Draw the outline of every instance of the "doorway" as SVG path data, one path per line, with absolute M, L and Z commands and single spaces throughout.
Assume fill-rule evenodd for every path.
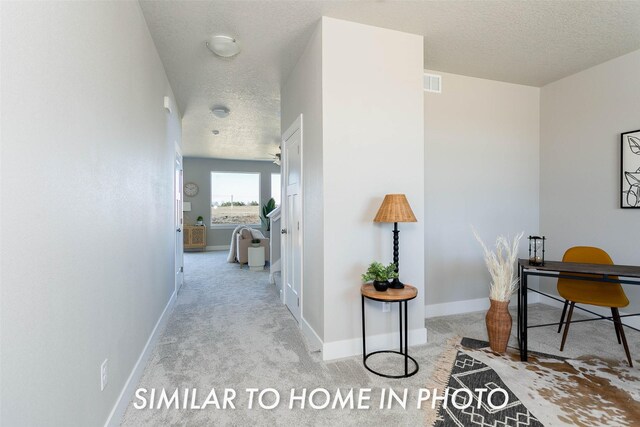
M 283 269 L 284 297 L 286 305 L 296 320 L 300 324 L 302 297 L 302 252 L 303 248 L 302 217 L 302 130 L 302 114 L 283 135 L 283 162 L 282 181 L 283 207 L 282 211 L 283 219 Z
M 183 165 L 182 156 L 177 146 L 176 147 L 175 161 L 174 168 L 174 206 L 175 252 L 175 290 L 176 294 L 180 289 L 184 281 L 184 249 L 183 200 Z

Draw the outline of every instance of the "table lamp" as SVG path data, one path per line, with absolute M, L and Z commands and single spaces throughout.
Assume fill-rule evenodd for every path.
M 404 194 L 387 194 L 384 199 L 374 219 L 374 222 L 394 223 L 393 236 L 393 260 L 397 274 L 399 271 L 399 237 L 398 222 L 418 222 Z M 405 287 L 397 277 L 390 284 L 389 288 L 400 289 Z

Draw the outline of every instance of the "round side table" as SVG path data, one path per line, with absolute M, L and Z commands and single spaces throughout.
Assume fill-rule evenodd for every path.
M 365 368 L 371 372 L 377 375 L 388 378 L 404 378 L 409 377 L 417 373 L 419 369 L 419 365 L 415 359 L 408 355 L 408 335 L 407 302 L 417 297 L 417 289 L 413 286 L 405 284 L 403 289 L 389 289 L 384 292 L 376 291 L 372 284 L 364 284 L 361 288 L 362 314 L 363 361 Z M 370 300 L 393 303 L 397 301 L 399 309 L 399 321 L 400 351 L 390 350 L 377 351 L 367 354 L 366 350 L 365 313 L 365 298 Z M 367 365 L 367 359 L 373 354 L 387 353 L 398 354 L 404 356 L 404 374 L 398 375 L 391 375 L 375 371 Z M 415 368 L 409 372 L 409 359 L 415 364 Z

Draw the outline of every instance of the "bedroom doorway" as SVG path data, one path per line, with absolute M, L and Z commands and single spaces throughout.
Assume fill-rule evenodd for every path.
M 296 320 L 300 323 L 302 299 L 302 243 L 303 239 L 302 226 L 302 117 L 301 114 L 283 136 L 282 152 L 283 156 L 283 192 L 283 207 L 282 211 L 283 217 L 283 267 L 284 297 L 286 305 Z
M 175 242 L 175 293 L 179 291 L 184 281 L 184 250 L 183 197 L 183 163 L 182 156 L 177 147 L 176 149 L 174 168 L 174 208 Z

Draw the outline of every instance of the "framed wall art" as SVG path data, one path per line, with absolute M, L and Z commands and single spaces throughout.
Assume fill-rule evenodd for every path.
M 621 134 L 621 186 L 620 190 L 621 198 L 621 208 L 640 208 L 640 130 L 628 132 Z

